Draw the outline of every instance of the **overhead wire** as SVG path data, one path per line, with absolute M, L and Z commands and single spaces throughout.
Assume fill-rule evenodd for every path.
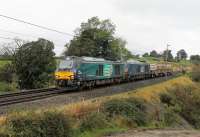
M 63 35 L 67 35 L 72 37 L 75 36 L 71 34 L 66 32 L 61 31 L 47 27 L 39 25 L 29 22 L 19 19 L 7 16 L 7 15 L 0 14 L 0 17 L 2 17 L 12 20 L 26 24 L 37 27 L 43 29 L 51 31 L 56 32 Z
M 20 33 L 8 30 L 2 29 L 0 27 L 0 31 L 13 34 L 18 35 L 19 35 L 27 37 L 38 38 L 36 39 L 40 38 L 43 38 L 43 36 L 40 37 L 38 36 L 28 34 Z M 65 41 L 55 39 L 52 41 L 62 42 L 62 43 Z M 18 37 L 17 35 L 16 37 Z M 49 39 L 48 37 L 47 39 Z M 45 37 L 44 36 L 44 38 L 45 38 Z

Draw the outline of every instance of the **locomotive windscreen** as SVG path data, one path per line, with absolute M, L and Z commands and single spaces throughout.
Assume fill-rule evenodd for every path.
M 73 65 L 73 61 L 71 60 L 62 60 L 59 65 L 58 69 L 61 70 L 65 70 L 72 69 Z

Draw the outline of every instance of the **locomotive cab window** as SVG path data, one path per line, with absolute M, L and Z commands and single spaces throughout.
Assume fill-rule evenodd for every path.
M 103 76 L 103 65 L 99 65 L 97 70 L 96 73 L 97 76 Z
M 115 65 L 115 75 L 120 75 L 120 65 Z

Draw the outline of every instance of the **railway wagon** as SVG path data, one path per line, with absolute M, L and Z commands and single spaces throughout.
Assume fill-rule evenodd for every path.
M 148 78 L 152 77 L 152 74 L 150 70 L 150 64 L 145 63 L 134 60 L 128 60 L 126 63 L 126 68 L 129 81 L 130 80 L 135 80 Z
M 155 77 L 163 76 L 167 76 L 172 75 L 173 71 L 172 65 L 170 64 L 161 63 L 159 64 L 151 64 L 150 67 L 151 72 L 152 72 Z
M 121 62 L 113 61 L 109 61 L 101 58 L 83 57 L 67 57 L 67 58 L 61 61 L 56 72 L 55 71 L 56 82 L 58 86 L 65 87 L 73 86 L 82 87 L 93 87 L 91 86 L 106 84 L 111 83 L 120 82 L 125 78 L 124 75 L 125 64 Z

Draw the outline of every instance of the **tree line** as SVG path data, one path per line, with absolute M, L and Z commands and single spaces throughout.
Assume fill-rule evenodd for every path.
M 165 61 L 167 57 L 167 61 L 177 61 L 186 60 L 188 59 L 188 55 L 186 51 L 183 49 L 182 49 L 178 51 L 175 57 L 174 55 L 173 57 L 172 52 L 171 50 L 165 50 L 161 53 L 159 53 L 155 50 L 153 50 L 150 52 L 149 53 L 147 52 L 142 55 L 144 57 L 150 57 L 159 58 L 163 58 Z M 194 61 L 200 61 L 200 55 L 191 55 L 189 59 L 189 60 L 193 62 Z

